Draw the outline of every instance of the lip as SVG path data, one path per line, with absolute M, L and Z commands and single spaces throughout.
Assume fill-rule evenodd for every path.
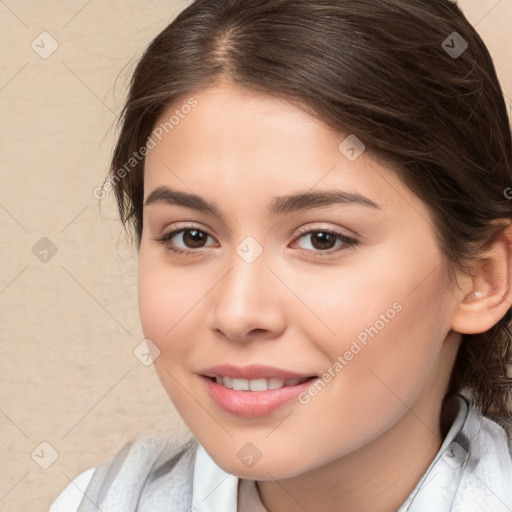
M 200 377 L 204 383 L 207 391 L 214 402 L 226 412 L 239 417 L 252 418 L 268 415 L 280 407 L 288 403 L 308 388 L 317 377 L 310 374 L 301 374 L 268 366 L 254 365 L 243 367 L 236 367 L 229 365 L 219 365 L 208 369 L 201 373 Z M 227 388 L 215 381 L 214 377 L 219 375 L 234 378 L 252 379 L 261 378 L 280 378 L 284 379 L 295 378 L 310 378 L 302 383 L 292 386 L 287 386 L 277 389 L 271 389 L 264 391 L 240 391 Z
M 252 379 L 265 378 L 267 379 L 274 378 L 290 379 L 295 378 L 306 378 L 316 376 L 309 373 L 300 373 L 271 366 L 254 364 L 243 366 L 236 366 L 228 364 L 222 364 L 211 367 L 199 372 L 200 375 L 208 377 L 225 376 L 232 378 Z

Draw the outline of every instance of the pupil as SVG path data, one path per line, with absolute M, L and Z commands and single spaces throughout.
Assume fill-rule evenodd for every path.
M 187 245 L 191 247 L 201 247 L 201 242 L 204 242 L 204 235 L 201 231 L 197 230 L 187 230 L 184 234 L 184 240 L 186 244 Z
M 313 246 L 317 249 L 329 249 L 333 247 L 333 242 L 336 241 L 332 234 L 324 232 L 313 233 L 312 239 L 313 241 Z M 319 244 L 315 243 L 316 240 L 318 240 Z

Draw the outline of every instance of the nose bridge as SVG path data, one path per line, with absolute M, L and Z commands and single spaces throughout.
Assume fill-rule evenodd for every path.
M 270 273 L 266 266 L 268 262 L 266 257 L 262 252 L 256 259 L 251 252 L 244 244 L 240 244 L 230 259 L 230 271 L 226 276 L 221 287 L 224 301 L 228 301 L 224 305 L 235 311 L 238 310 L 241 314 L 246 310 L 253 310 L 256 308 L 261 307 L 262 303 L 269 303 L 269 298 L 265 296 L 268 289 L 268 274 Z
M 268 255 L 256 241 L 248 236 L 233 252 L 229 261 L 229 270 L 218 285 L 214 301 L 214 326 L 230 338 L 242 338 L 255 329 L 270 331 L 275 331 L 281 329 L 284 318 L 279 305 L 280 301 L 278 296 L 280 289 L 275 282 L 275 278 L 267 267 L 269 263 Z

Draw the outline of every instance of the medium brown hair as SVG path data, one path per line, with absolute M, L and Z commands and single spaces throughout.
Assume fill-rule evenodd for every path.
M 370 155 L 389 163 L 405 185 L 429 206 L 434 222 L 433 228 L 451 284 L 456 269 L 471 274 L 483 260 L 482 255 L 512 217 L 512 204 L 503 193 L 512 183 L 512 150 L 510 126 L 504 99 L 491 57 L 483 41 L 455 4 L 447 0 L 214 0 L 197 0 L 180 13 L 177 18 L 152 41 L 133 72 L 128 97 L 119 121 L 121 127 L 109 174 L 124 227 L 132 226 L 139 246 L 142 232 L 144 159 L 136 163 L 120 180 L 119 171 L 146 143 L 162 113 L 180 98 L 225 78 L 243 87 L 289 100 L 341 132 L 354 134 L 363 141 Z M 511 416 L 510 310 L 489 332 L 464 336 L 451 377 L 450 392 L 466 391 L 483 414 L 493 414 L 505 427 Z M 459 55 L 450 54 L 449 48 L 462 50 L 465 42 L 468 47 Z

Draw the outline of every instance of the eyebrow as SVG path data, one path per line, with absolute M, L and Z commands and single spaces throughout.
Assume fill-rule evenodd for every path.
M 352 193 L 334 189 L 336 190 L 313 192 L 309 191 L 278 197 L 274 197 L 269 206 L 269 212 L 275 215 L 288 213 L 301 210 L 323 207 L 337 204 L 344 205 L 355 204 L 377 209 L 381 207 L 368 198 L 357 193 Z M 198 211 L 211 214 L 223 219 L 224 217 L 218 208 L 213 204 L 209 202 L 199 195 L 173 190 L 165 186 L 159 186 L 150 193 L 145 201 L 144 206 L 160 203 L 179 206 Z

